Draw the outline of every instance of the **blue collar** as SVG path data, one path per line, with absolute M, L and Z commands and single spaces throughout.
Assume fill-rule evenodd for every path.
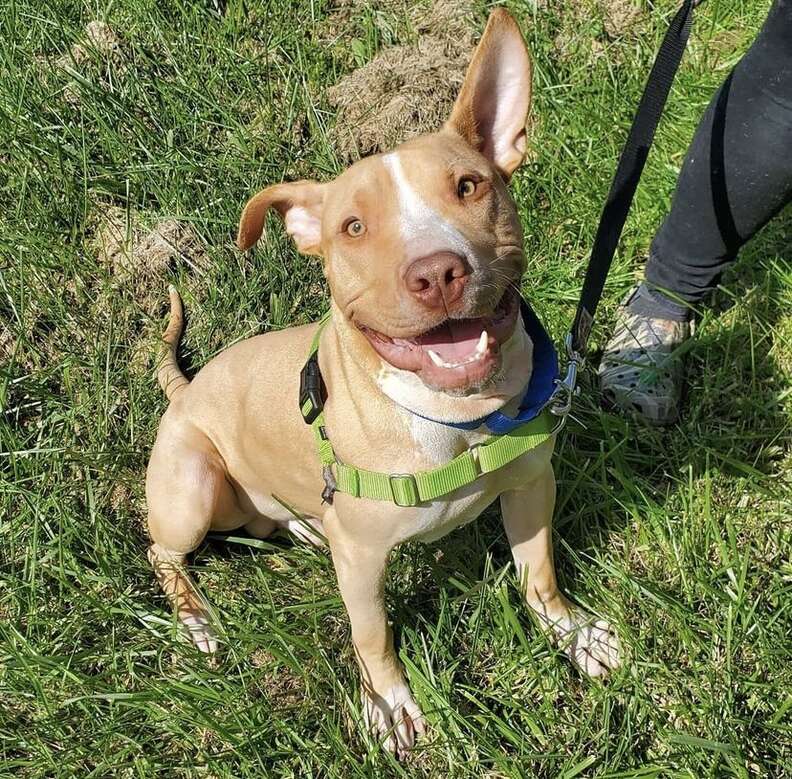
M 524 327 L 533 344 L 533 367 L 531 376 L 516 416 L 511 418 L 497 410 L 484 417 L 467 422 L 444 422 L 426 417 L 422 418 L 459 429 L 474 430 L 484 425 L 494 434 L 505 434 L 536 417 L 546 406 L 555 389 L 555 383 L 559 375 L 558 357 L 553 343 L 536 315 L 525 301 L 521 300 L 521 311 Z

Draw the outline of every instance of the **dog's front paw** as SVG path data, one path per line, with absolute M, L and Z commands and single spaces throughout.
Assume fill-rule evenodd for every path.
M 408 686 L 400 682 L 381 694 L 372 690 L 362 690 L 362 698 L 366 725 L 375 737 L 382 739 L 387 749 L 401 759 L 413 747 L 419 735 L 425 733 L 425 722 L 421 710 L 415 701 Z
M 594 677 L 601 677 L 620 665 L 620 647 L 617 635 L 609 623 L 603 620 L 597 620 L 582 609 L 571 604 L 566 614 L 556 619 L 545 619 L 546 624 L 553 630 L 560 649 L 566 653 L 575 665 L 588 675 Z

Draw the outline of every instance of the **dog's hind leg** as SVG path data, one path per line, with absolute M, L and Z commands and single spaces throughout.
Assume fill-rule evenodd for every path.
M 186 569 L 186 554 L 172 552 L 155 543 L 148 549 L 148 557 L 160 586 L 174 609 L 179 620 L 198 649 L 206 653 L 213 653 L 217 648 L 217 639 L 211 624 L 210 616 L 205 600 L 199 592 Z
M 207 605 L 185 567 L 186 556 L 197 549 L 210 529 L 227 530 L 242 526 L 250 520 L 239 507 L 234 489 L 226 478 L 223 462 L 203 434 L 175 432 L 175 424 L 162 424 L 148 467 L 146 489 L 148 508 L 148 527 L 152 542 L 148 555 L 160 585 L 190 637 L 199 649 L 205 652 L 215 652 L 218 641 L 212 627 L 213 621 Z

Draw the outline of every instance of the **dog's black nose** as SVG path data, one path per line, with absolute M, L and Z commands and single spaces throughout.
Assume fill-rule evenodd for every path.
M 416 299 L 429 308 L 448 308 L 461 298 L 466 283 L 470 276 L 470 271 L 464 257 L 452 252 L 439 252 L 416 260 L 408 266 L 404 277 L 406 288 Z

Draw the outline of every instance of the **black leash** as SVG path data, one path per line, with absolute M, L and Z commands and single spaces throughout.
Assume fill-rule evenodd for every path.
M 568 413 L 575 388 L 578 370 L 583 364 L 591 328 L 604 285 L 651 146 L 675 76 L 680 64 L 689 36 L 695 8 L 705 0 L 685 0 L 669 26 L 649 75 L 626 142 L 604 207 L 601 214 L 591 255 L 571 331 L 565 339 L 569 364 L 566 377 L 558 382 L 557 397 L 552 411 L 561 415 Z

